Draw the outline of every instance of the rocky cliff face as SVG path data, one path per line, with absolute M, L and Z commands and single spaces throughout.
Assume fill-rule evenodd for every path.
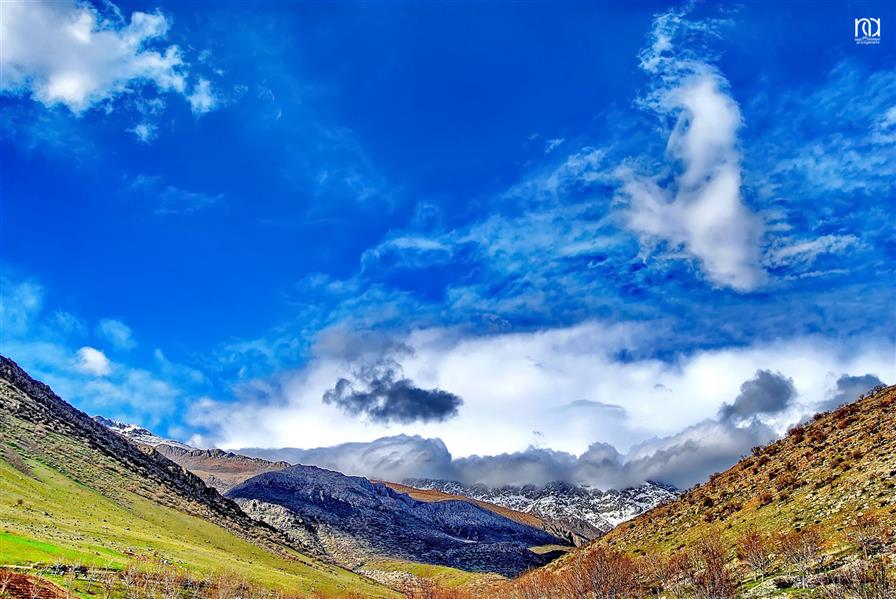
M 534 515 L 555 527 L 558 531 L 564 530 L 586 540 L 592 540 L 611 530 L 617 525 L 673 498 L 677 495 L 675 488 L 650 482 L 629 489 L 604 491 L 588 487 L 559 482 L 541 486 L 506 486 L 494 488 L 482 485 L 465 485 L 459 482 L 427 479 L 408 479 L 405 484 L 420 489 L 433 489 L 447 493 L 461 495 Z
M 533 546 L 562 543 L 559 539 L 543 531 L 513 521 L 464 501 L 422 502 L 377 483 L 314 467 L 299 465 L 254 477 L 228 491 L 226 495 L 239 503 L 245 511 L 299 539 L 311 529 L 329 554 L 348 566 L 360 567 L 364 561 L 376 557 L 388 557 L 449 566 L 472 571 L 513 575 L 551 560 L 555 555 L 538 555 L 528 549 Z

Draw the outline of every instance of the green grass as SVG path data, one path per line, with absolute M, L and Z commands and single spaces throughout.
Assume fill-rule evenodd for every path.
M 554 552 L 558 552 L 567 553 L 573 550 L 573 548 L 569 546 L 565 545 L 547 544 L 549 545 L 545 545 L 535 546 L 529 547 L 529 550 L 537 554 L 541 555 Z
M 0 459 L 0 564 L 27 565 L 33 562 L 80 564 L 97 567 L 123 568 L 130 561 L 145 557 L 166 561 L 192 574 L 209 575 L 231 572 L 259 584 L 294 592 L 320 591 L 335 595 L 354 592 L 373 597 L 395 596 L 391 591 L 345 570 L 322 563 L 294 552 L 278 555 L 237 537 L 227 530 L 205 520 L 162 505 L 132 493 L 121 493 L 113 500 L 37 461 L 29 459 L 25 461 L 31 472 L 26 474 Z
M 445 566 L 421 563 L 395 559 L 373 560 L 364 566 L 366 570 L 378 570 L 386 572 L 403 572 L 421 578 L 433 581 L 443 588 L 456 588 L 473 585 L 486 581 L 491 581 L 503 578 L 496 574 L 487 574 L 471 572 Z

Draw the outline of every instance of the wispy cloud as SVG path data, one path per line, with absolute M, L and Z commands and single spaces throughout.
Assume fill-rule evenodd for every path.
M 97 333 L 117 349 L 127 351 L 133 349 L 136 345 L 131 329 L 126 324 L 119 320 L 109 318 L 100 320 L 97 326 Z
M 667 152 L 676 170 L 674 184 L 666 184 L 654 176 L 644 176 L 627 167 L 619 171 L 623 181 L 622 196 L 628 200 L 627 226 L 640 236 L 640 240 L 652 252 L 658 243 L 666 243 L 674 250 L 680 249 L 700 262 L 702 269 L 713 283 L 740 291 L 750 291 L 762 284 L 766 276 L 760 264 L 761 219 L 744 203 L 741 193 L 741 168 L 736 136 L 742 122 L 739 107 L 730 94 L 727 82 L 720 72 L 700 56 L 693 43 L 685 50 L 679 49 L 682 33 L 713 31 L 710 24 L 689 21 L 682 12 L 671 12 L 657 18 L 649 47 L 641 54 L 641 67 L 655 78 L 655 88 L 641 103 L 662 118 L 676 120 L 667 143 Z
M 209 208 L 220 203 L 224 198 L 224 194 L 209 194 L 204 192 L 190 191 L 174 185 L 166 184 L 161 176 L 141 175 L 130 178 L 127 183 L 129 189 L 155 205 L 153 211 L 159 215 L 188 214 Z

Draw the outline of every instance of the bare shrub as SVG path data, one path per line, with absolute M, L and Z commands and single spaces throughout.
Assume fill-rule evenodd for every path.
M 736 547 L 737 555 L 740 560 L 744 562 L 757 577 L 764 577 L 768 572 L 772 564 L 771 545 L 769 538 L 752 528 L 744 534 L 737 542 Z
M 881 551 L 885 546 L 889 537 L 889 532 L 881 519 L 872 513 L 866 513 L 857 517 L 850 527 L 848 534 L 851 541 L 859 548 L 866 560 L 870 557 Z
M 583 561 L 592 596 L 596 599 L 619 599 L 634 596 L 635 582 L 635 570 L 633 562 L 629 557 L 618 551 L 599 547 L 598 549 L 590 552 Z
M 837 577 L 833 584 L 829 584 L 823 588 L 821 594 L 824 599 L 891 599 L 896 596 L 896 580 L 888 571 L 883 559 L 878 558 L 872 561 L 861 561 L 848 568 L 845 573 Z
M 728 561 L 725 549 L 716 537 L 703 537 L 692 554 L 695 563 L 692 572 L 692 583 L 694 595 L 697 599 L 731 599 L 737 597 L 737 584 L 731 572 L 727 566 Z
M 784 559 L 797 570 L 804 584 L 810 573 L 812 564 L 817 559 L 820 549 L 821 537 L 815 528 L 806 528 L 798 531 L 786 532 L 777 535 L 777 548 Z
M 667 573 L 667 564 L 659 554 L 652 552 L 648 552 L 635 561 L 635 567 L 639 584 L 645 593 L 658 598 L 662 596 Z
M 683 549 L 673 554 L 665 564 L 663 590 L 667 594 L 673 599 L 684 599 L 693 597 L 692 584 L 694 576 L 694 559 L 689 550 Z

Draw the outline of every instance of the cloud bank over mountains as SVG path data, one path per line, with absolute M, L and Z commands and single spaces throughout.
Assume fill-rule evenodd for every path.
M 346 419 L 342 409 L 319 400 L 335 373 L 347 366 L 332 353 L 320 356 L 307 368 L 279 384 L 274 392 L 237 405 L 206 403 L 193 414 L 194 422 L 212 432 L 204 441 L 232 449 L 254 448 L 251 453 L 264 457 L 303 462 L 375 478 L 437 477 L 492 484 L 518 484 L 571 480 L 603 487 L 629 486 L 650 478 L 686 487 L 731 464 L 754 446 L 768 442 L 810 414 L 829 405 L 829 398 L 840 389 L 856 390 L 863 385 L 843 373 L 865 370 L 888 373 L 891 351 L 885 342 L 851 349 L 833 348 L 812 337 L 763 347 L 698 352 L 673 364 L 651 359 L 626 360 L 624 349 L 652 342 L 649 331 L 625 331 L 595 322 L 566 329 L 501 335 L 473 339 L 448 331 L 416 331 L 401 345 L 415 348 L 402 359 L 404 372 L 427 387 L 445 389 L 465 398 L 451 421 L 409 423 Z M 330 446 L 333 438 L 362 440 Z M 860 382 L 873 386 L 878 378 L 860 378 Z M 275 447 L 314 448 L 267 451 Z
M 755 417 L 765 413 L 782 411 L 795 396 L 792 384 L 788 380 L 765 371 L 758 371 L 755 377 L 744 383 L 742 392 L 735 401 L 739 417 L 754 417 L 747 425 L 738 426 L 732 423 L 730 405 L 723 406 L 719 419 L 699 422 L 674 435 L 648 439 L 622 454 L 610 444 L 596 442 L 580 455 L 533 446 L 517 452 L 486 456 L 454 457 L 441 439 L 402 434 L 379 438 L 367 443 L 356 442 L 311 449 L 287 448 L 241 448 L 240 452 L 257 457 L 313 465 L 374 479 L 398 481 L 408 478 L 434 478 L 493 486 L 534 484 L 539 486 L 556 480 L 592 485 L 603 489 L 631 487 L 646 481 L 660 481 L 684 489 L 707 479 L 710 474 L 726 469 L 753 448 L 775 439 L 779 433 Z M 874 383 L 876 378 L 843 376 L 837 380 L 836 388 L 867 389 L 863 383 Z M 769 383 L 768 394 L 763 395 L 763 386 Z

